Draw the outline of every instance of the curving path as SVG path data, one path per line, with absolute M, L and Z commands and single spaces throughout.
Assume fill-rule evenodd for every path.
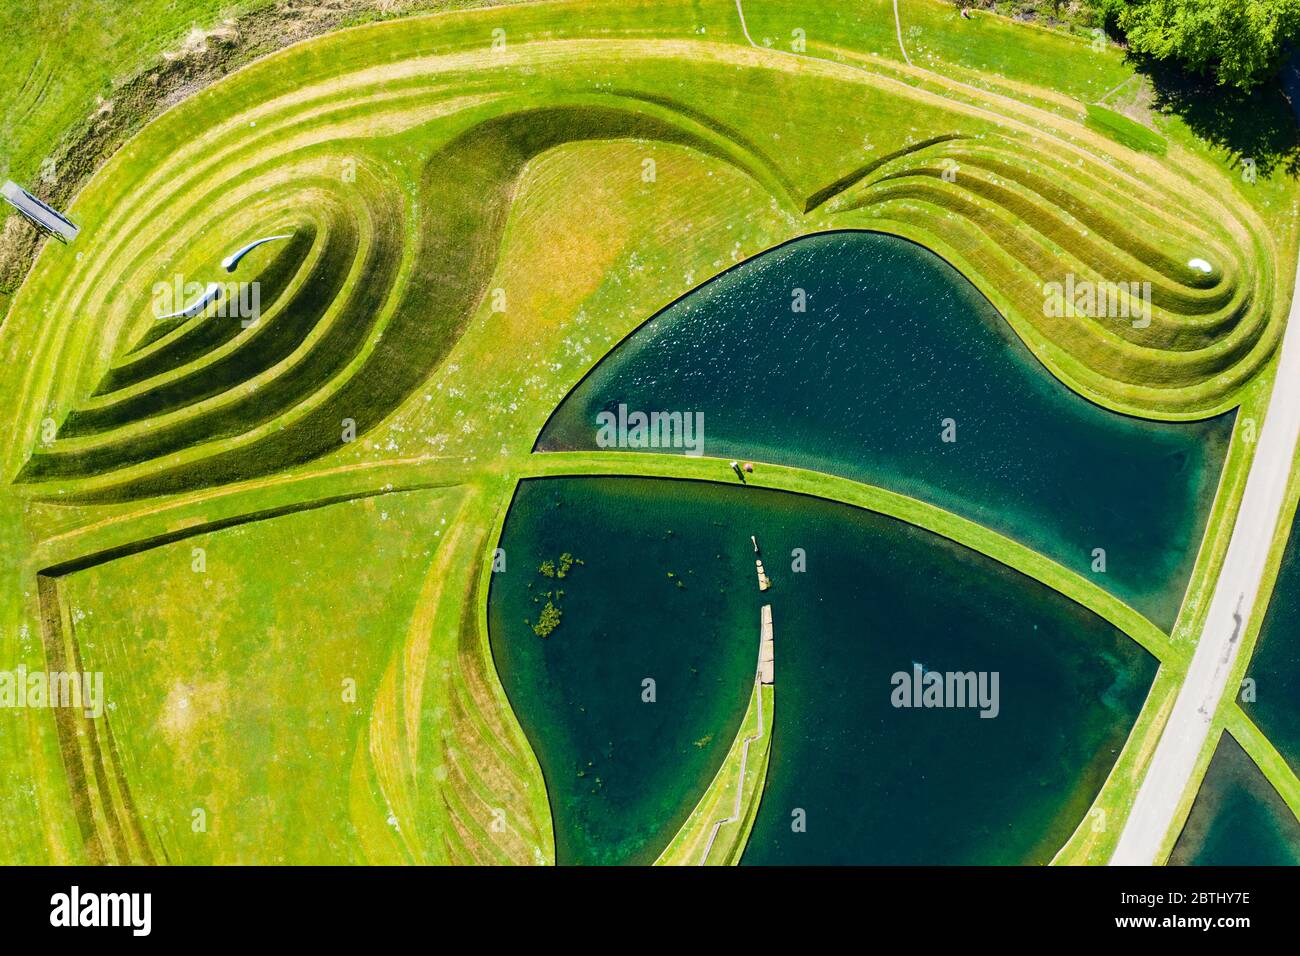
M 1300 264 L 1270 402 L 1233 531 L 1195 654 L 1110 862 L 1114 865 L 1147 865 L 1156 863 L 1209 733 L 1213 717 L 1223 697 L 1241 646 L 1241 638 L 1254 612 L 1264 614 L 1268 600 L 1256 605 L 1260 584 L 1284 506 L 1287 485 L 1300 434 Z
M 746 736 L 742 742 L 741 759 L 735 797 L 731 813 L 726 817 L 715 821 L 711 829 L 704 849 L 700 857 L 699 865 L 706 865 L 721 827 L 738 822 L 741 818 L 741 814 L 748 760 L 751 745 L 763 738 L 763 717 L 762 686 L 760 678 L 755 676 L 755 690 L 757 705 L 757 732 Z

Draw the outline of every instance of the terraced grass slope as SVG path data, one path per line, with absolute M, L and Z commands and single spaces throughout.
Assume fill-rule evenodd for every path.
M 338 449 L 346 420 L 362 435 L 392 412 L 434 370 L 484 297 L 511 194 L 528 161 L 569 141 L 626 140 L 674 142 L 740 169 L 813 228 L 822 221 L 865 222 L 915 238 L 953 258 L 995 301 L 1049 365 L 1088 396 L 1126 410 L 1171 417 L 1219 410 L 1270 355 L 1277 340 L 1276 247 L 1249 208 L 1222 204 L 1209 169 L 1162 164 L 1099 137 L 1085 126 L 1020 108 L 999 123 L 974 90 L 865 59 L 840 65 L 712 40 L 560 40 L 466 50 L 454 33 L 442 56 L 426 56 L 424 20 L 349 32 L 346 51 L 329 39 L 285 54 L 278 74 L 255 66 L 164 116 L 111 164 L 76 205 L 87 226 L 80 260 L 47 254 L 14 313 L 29 322 L 34 301 L 61 314 L 100 318 L 44 335 L 37 372 L 75 361 L 78 375 L 57 376 L 45 406 L 60 426 L 51 440 L 40 440 L 38 420 L 21 421 L 15 445 L 29 453 L 16 478 L 39 494 L 118 500 L 255 477 Z M 264 323 L 209 348 L 151 352 L 153 363 L 130 375 L 112 358 L 152 331 L 141 293 L 160 275 L 211 273 L 219 246 L 284 229 L 311 231 L 320 250 L 294 290 L 272 300 Z M 909 133 L 863 164 L 856 128 L 779 104 L 812 104 L 851 89 L 858 115 L 940 132 L 923 138 Z M 1111 303 L 1125 318 L 1054 311 L 1045 283 L 1149 284 L 1150 316 L 1125 290 Z M 818 151 L 781 152 L 770 144 L 797 135 L 818 141 Z
M 414 19 L 347 30 L 276 54 L 179 103 L 121 149 L 76 198 L 70 213 L 84 228 L 73 247 L 46 247 L 0 327 L 0 412 L 9 430 L 0 460 L 0 652 L 35 664 L 71 652 L 62 584 L 93 566 L 314 503 L 419 487 L 463 488 L 455 574 L 367 638 L 390 649 L 368 697 L 369 724 L 337 728 L 350 756 L 347 852 L 390 861 L 546 861 L 552 854 L 539 773 L 509 714 L 482 641 L 482 580 L 504 503 L 544 419 L 567 389 L 630 329 L 676 295 L 741 258 L 797 235 L 837 227 L 889 230 L 930 246 L 971 277 L 1054 374 L 1083 394 L 1114 408 L 1159 418 L 1198 417 L 1234 406 L 1267 366 L 1278 339 L 1295 245 L 1294 190 L 1273 180 L 1248 193 L 1209 149 L 1171 131 L 1166 155 L 1136 151 L 1086 124 L 1085 54 L 1069 41 L 998 31 L 1002 65 L 972 61 L 932 31 L 940 6 L 925 0 L 927 54 L 904 61 L 895 41 L 856 40 L 830 0 L 756 2 L 731 2 L 572 0 Z M 111 714 L 95 738 L 34 712 L 2 715 L 0 855 L 17 860 L 127 859 L 172 848 L 145 828 L 158 728 Z M 211 315 L 158 324 L 152 290 L 175 279 L 260 283 L 262 313 L 253 325 Z M 1045 314 L 1044 282 L 1151 282 L 1151 321 Z M 219 260 L 249 239 L 282 232 L 294 238 L 257 249 L 229 276 Z M 1024 76 L 1023 57 L 1042 46 L 1070 67 Z M 162 601 L 155 607 L 161 630 L 192 628 L 187 608 Z M 75 766 L 125 766 L 126 787 L 98 782 Z M 864 6 L 886 40 L 895 32 L 885 3 Z M 791 26 L 809 30 L 805 53 L 789 50 Z M 324 521 L 302 530 L 303 540 L 334 540 Z M 1096 68 L 1105 81 L 1125 72 L 1110 55 Z M 260 640 L 256 630 L 229 638 L 243 648 Z M 310 781 L 333 801 L 338 780 Z M 1059 74 L 1064 90 L 1033 86 Z

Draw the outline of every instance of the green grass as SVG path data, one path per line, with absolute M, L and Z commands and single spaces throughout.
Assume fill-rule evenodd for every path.
M 78 124 L 97 107 L 97 98 L 112 101 L 115 82 L 125 80 L 154 63 L 163 52 L 177 48 L 194 27 L 210 29 L 222 20 L 269 4 L 271 0 L 145 0 L 127 3 L 120 0 L 65 0 L 36 14 L 25 4 L 9 2 L 0 5 L 0 27 L 10 54 L 4 67 L 6 82 L 0 85 L 0 115 L 3 119 L 6 169 L 0 173 L 22 181 L 37 177 L 42 160 L 51 155 L 66 130 Z
M 1167 152 L 1168 144 L 1164 137 L 1130 118 L 1107 108 L 1090 103 L 1087 107 L 1086 125 L 1113 138 L 1131 149 L 1162 155 Z
M 153 121 L 86 185 L 71 210 L 85 228 L 75 245 L 46 247 L 0 329 L 0 412 L 13 430 L 0 458 L 0 651 L 38 664 L 50 647 L 76 650 L 75 609 L 131 621 L 177 647 L 210 648 L 212 632 L 253 653 L 274 625 L 259 599 L 246 619 L 230 605 L 201 628 L 171 564 L 197 541 L 263 540 L 228 578 L 229 599 L 263 586 L 253 568 L 289 586 L 270 531 L 293 525 L 292 551 L 316 555 L 327 573 L 364 543 L 370 558 L 355 589 L 401 595 L 349 623 L 364 645 L 346 650 L 368 674 L 361 714 L 328 725 L 320 710 L 294 717 L 330 757 L 329 771 L 307 781 L 265 776 L 274 747 L 262 737 L 223 761 L 242 775 L 222 785 L 272 801 L 318 800 L 329 822 L 328 858 L 391 862 L 550 862 L 554 856 L 543 780 L 496 681 L 486 642 L 486 572 L 512 487 L 522 475 L 625 473 L 731 479 L 726 463 L 650 456 L 530 456 L 536 433 L 568 388 L 648 315 L 727 266 L 792 237 L 828 228 L 877 228 L 914 239 L 946 256 L 986 293 L 1047 367 L 1081 394 L 1113 408 L 1158 418 L 1192 418 L 1245 402 L 1258 411 L 1289 296 L 1296 238 L 1294 183 L 1276 176 L 1245 186 L 1226 157 L 1173 118 L 1161 122 L 1167 153 L 1146 152 L 1088 124 L 1089 104 L 1133 76 L 1117 52 L 986 17 L 969 26 L 938 0 L 902 4 L 911 68 L 899 52 L 889 4 L 746 0 L 751 49 L 730 0 L 619 3 L 575 0 L 382 23 L 315 40 L 243 69 Z M 103 665 L 137 703 L 107 721 L 113 737 L 65 762 L 73 730 L 41 714 L 0 714 L 0 860 L 44 862 L 96 858 L 254 859 L 260 804 L 220 811 L 248 815 L 194 856 L 179 831 L 155 831 L 174 755 L 157 721 L 177 663 L 165 649 L 133 684 L 120 648 Z M 1011 540 L 899 495 L 793 469 L 762 466 L 757 481 L 889 513 L 979 549 L 1095 609 L 1162 660 L 1161 676 L 1097 804 L 1111 822 L 1099 837 L 1081 827 L 1060 861 L 1104 860 L 1193 643 L 1251 455 L 1235 440 L 1184 611 L 1172 639 L 1103 591 Z M 200 282 L 235 245 L 288 227 L 304 237 L 294 250 L 259 249 L 245 267 L 277 289 L 257 329 L 154 325 L 147 292 L 179 272 Z M 1044 317 L 1041 284 L 1073 270 L 1079 276 L 1152 281 L 1152 326 Z M 457 501 L 436 554 L 412 553 L 408 537 L 325 520 L 361 497 L 370 515 L 401 491 L 406 501 Z M 303 693 L 319 666 L 301 635 L 261 662 L 284 693 Z M 297 819 L 266 850 L 299 861 L 312 856 Z M 68 767 L 116 766 L 125 785 L 98 790 Z M 131 589 L 120 569 L 134 567 L 165 596 L 156 602 Z M 240 665 L 224 651 L 213 659 L 211 681 L 232 680 Z M 807 29 L 809 61 L 782 51 L 795 27 Z M 1208 278 L 1186 266 L 1203 253 L 1218 267 Z M 413 508 L 408 524 L 427 528 L 433 505 Z M 286 601 L 315 620 L 307 589 Z M 507 31 L 504 52 L 488 46 L 495 28 Z M 229 746 L 215 729 L 203 746 Z
M 416 611 L 418 593 L 440 547 L 444 521 L 457 515 L 461 492 L 421 492 L 348 502 L 193 537 L 60 578 L 59 590 L 84 669 L 104 672 L 116 748 L 110 754 L 118 788 L 94 787 L 87 822 L 100 839 L 87 847 L 87 862 L 237 863 L 327 861 L 348 864 L 366 859 L 349 812 L 355 737 L 365 737 L 370 705 Z M 398 546 L 410 559 L 377 578 L 356 556 Z M 332 547 L 312 530 L 324 526 L 355 544 L 353 554 Z M 183 605 L 191 609 L 190 627 L 175 628 L 169 610 Z M 193 809 L 205 811 L 207 829 L 196 834 L 191 826 Z M 192 571 L 194 547 L 205 551 L 203 571 Z M 301 541 L 291 558 L 280 551 L 286 537 Z M 151 601 L 141 601 L 140 581 L 155 582 Z

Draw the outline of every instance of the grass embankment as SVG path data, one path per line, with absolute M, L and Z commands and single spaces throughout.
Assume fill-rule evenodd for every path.
M 1149 764 L 1197 642 L 1229 540 L 1254 452 L 1254 441 L 1262 422 L 1272 380 L 1272 368 L 1251 382 L 1244 393 L 1231 442 L 1193 571 L 1169 640 L 1175 655 L 1171 662 L 1163 663 L 1143 708 L 1103 788 L 1089 814 L 1053 861 L 1062 865 L 1102 865 L 1108 862 Z
M 422 580 L 457 543 L 439 524 L 460 514 L 465 493 L 447 489 L 356 501 L 202 535 L 62 577 L 44 579 L 57 595 L 69 646 L 77 649 L 81 668 L 104 673 L 110 720 L 85 720 L 75 711 L 66 717 L 83 728 L 91 743 L 63 756 L 71 774 L 84 782 L 77 822 L 86 839 L 84 861 L 117 863 L 362 862 L 356 815 L 348 813 L 352 782 L 358 771 L 351 740 L 364 737 L 372 700 L 381 695 L 386 661 L 398 653 L 405 624 L 419 617 Z M 388 548 L 409 558 L 378 580 L 361 561 L 310 533 L 321 522 L 354 543 L 361 554 Z M 391 826 L 409 834 L 416 821 L 394 810 Z M 191 626 L 177 629 L 170 610 L 184 606 Z M 140 601 L 139 581 L 151 581 L 154 601 Z M 298 541 L 292 554 L 283 554 L 283 537 Z
M 1162 155 L 1166 154 L 1168 147 L 1167 141 L 1149 128 L 1122 114 L 1108 108 L 1090 103 L 1087 108 L 1087 116 L 1086 125 L 1113 138 L 1132 149 Z
M 367 764 L 361 740 L 353 764 L 352 813 L 369 862 L 441 864 L 553 864 L 555 853 L 549 808 L 538 765 L 491 665 L 486 619 L 486 590 L 492 564 L 486 543 L 497 540 L 478 519 L 485 505 L 500 501 L 501 482 L 471 489 L 464 519 L 450 526 L 441 559 L 430 568 L 403 646 L 392 655 L 385 670 L 371 715 Z M 411 822 L 408 827 L 391 826 L 394 817 Z M 464 613 L 476 605 L 483 610 L 477 615 Z
M 203 533 L 59 577 L 42 577 L 42 598 L 60 619 L 63 654 L 84 670 L 105 672 L 112 724 L 59 711 L 67 739 L 82 741 L 62 756 L 79 798 L 75 802 L 84 863 L 540 863 L 554 860 L 549 814 L 533 758 L 489 667 L 481 621 L 461 613 L 479 587 L 485 529 L 473 515 L 484 488 L 463 486 L 437 491 L 382 494 L 216 532 Z M 378 577 L 357 557 L 366 554 L 404 557 Z M 155 605 L 140 601 L 133 581 L 165 580 Z M 313 532 L 324 525 L 353 544 L 340 550 Z M 169 609 L 189 607 L 191 627 L 175 628 Z M 281 535 L 302 542 L 290 558 L 279 553 Z
M 363 28 L 301 46 L 243 70 L 163 115 L 116 155 L 79 196 L 72 210 L 85 229 L 74 248 L 47 247 L 0 330 L 0 353 L 15 372 L 0 383 L 0 412 L 13 425 L 3 456 L 6 480 L 32 469 L 3 495 L 1 645 L 8 659 L 42 660 L 42 618 L 33 583 L 37 571 L 75 568 L 185 540 L 214 520 L 236 525 L 332 495 L 380 494 L 409 482 L 469 484 L 482 490 L 460 515 L 467 554 L 492 544 L 473 532 L 498 522 L 513 478 L 545 466 L 527 455 L 540 426 L 572 383 L 650 313 L 728 265 L 793 236 L 826 228 L 879 228 L 920 240 L 949 257 L 999 305 L 1020 334 L 1069 385 L 1107 404 L 1170 419 L 1233 405 L 1273 347 L 1295 238 L 1290 188 L 1266 180 L 1248 194 L 1204 148 L 1171 132 L 1168 158 L 1137 153 L 1087 127 L 1079 90 L 1039 88 L 1044 78 L 1090 76 L 1086 47 L 998 31 L 1008 76 L 985 75 L 962 55 L 902 58 L 814 28 L 808 52 L 844 61 L 821 63 L 747 45 L 732 3 L 581 3 L 532 5 Z M 540 776 L 527 749 L 478 761 L 495 719 L 514 725 L 482 644 L 482 592 L 463 579 L 377 629 L 412 650 L 365 704 L 384 716 L 382 732 L 340 727 L 363 798 L 354 805 L 366 852 L 388 859 L 522 859 L 526 847 L 546 847 Z M 242 241 L 289 226 L 311 231 L 312 247 L 256 329 L 181 344 L 200 324 L 154 332 L 145 292 L 180 271 L 195 280 Z M 0 740 L 7 775 L 2 844 L 6 859 L 82 859 L 84 782 L 68 787 L 58 748 L 69 739 L 45 714 L 24 714 Z M 842 496 L 966 539 L 1094 608 L 1170 662 L 1185 652 L 1113 598 L 987 530 L 928 517 L 923 505 L 846 485 Z M 1072 271 L 1080 277 L 1153 282 L 1153 324 L 1045 321 L 1040 283 Z M 776 26 L 842 22 L 834 4 L 747 5 L 753 33 Z M 440 729 L 443 751 L 409 728 L 438 708 L 420 687 L 420 660 L 464 703 Z M 312 304 L 311 271 L 355 225 L 357 244 L 335 293 Z M 191 632 L 191 608 L 181 601 L 154 609 L 169 631 Z M 422 819 L 399 839 L 376 822 L 384 807 Z M 1025 76 L 1026 50 L 1045 43 L 1061 65 Z M 340 539 L 327 521 L 305 526 L 295 546 Z M 152 761 L 127 769 L 128 787 L 154 793 Z M 266 246 L 240 267 L 270 275 L 277 252 Z M 439 766 L 454 783 L 436 800 L 421 790 Z M 336 780 L 294 780 L 333 806 Z M 1208 257 L 1218 270 L 1207 278 L 1185 270 L 1188 256 Z M 378 543 L 378 580 L 404 558 Z M 141 715 L 129 731 L 147 741 L 157 730 Z M 506 830 L 495 831 L 485 808 L 505 809 Z M 626 469 L 653 474 L 658 466 L 638 455 Z M 340 440 L 344 417 L 356 421 L 357 441 Z M 454 832 L 456 843 L 434 852 L 427 841 Z M 249 762 L 267 754 L 265 741 L 250 741 Z M 490 48 L 495 28 L 506 30 L 505 49 Z M 1124 69 L 1108 53 L 1105 82 Z M 525 791 L 532 810 L 507 804 Z
M 861 148 L 837 127 L 803 130 L 824 144 L 825 155 L 779 154 L 764 144 L 790 135 L 789 118 L 760 107 L 745 82 L 723 95 L 697 77 L 692 88 L 664 97 L 691 58 L 674 47 L 609 41 L 604 50 L 547 43 L 476 54 L 503 65 L 487 78 L 453 57 L 441 65 L 421 58 L 387 68 L 385 82 L 346 70 L 371 51 L 414 58 L 421 31 L 399 24 L 350 33 L 349 59 L 324 66 L 315 47 L 285 53 L 304 67 L 288 72 L 319 85 L 297 94 L 259 64 L 234 76 L 219 97 L 200 95 L 152 125 L 77 204 L 93 222 L 96 208 L 116 211 L 84 239 L 99 266 L 75 270 L 83 279 L 51 274 L 57 309 L 110 315 L 128 342 L 146 334 L 149 319 L 103 299 L 108 288 L 131 287 L 208 226 L 247 206 L 270 179 L 291 185 L 306 206 L 334 199 L 331 223 L 346 260 L 349 220 L 356 221 L 359 247 L 351 267 L 324 255 L 331 279 L 304 283 L 310 302 L 292 296 L 277 318 L 219 354 L 179 363 L 117 395 L 104 389 L 113 369 L 100 367 L 91 402 L 65 395 L 62 432 L 35 448 L 19 477 L 63 496 L 114 500 L 245 478 L 305 461 L 338 448 L 339 423 L 350 419 L 362 434 L 390 414 L 441 361 L 486 293 L 509 198 L 529 160 L 568 141 L 631 139 L 675 142 L 741 169 L 794 209 L 892 228 L 950 255 L 991 296 L 1048 365 L 1086 394 L 1116 407 L 1174 418 L 1218 409 L 1273 350 L 1277 329 L 1271 247 L 1249 211 L 1225 208 L 1201 183 L 1168 166 L 1155 167 L 1068 119 L 1020 106 L 1000 125 L 990 110 L 1002 100 L 929 72 L 861 60 L 835 64 L 698 41 L 697 75 L 727 68 L 763 74 L 793 103 L 848 88 L 879 104 L 879 118 L 945 131 L 913 149 L 892 149 L 865 167 L 838 165 Z M 1043 285 L 1069 275 L 1084 283 L 1151 282 L 1150 324 L 1045 313 Z M 390 133 L 388 157 L 419 142 L 417 163 L 367 161 L 347 179 L 339 137 Z M 443 82 L 468 71 L 477 94 L 457 102 Z M 1024 152 L 1047 145 L 1062 154 L 1025 169 Z M 580 78 L 562 67 L 576 54 L 592 75 Z M 1208 257 L 1216 271 L 1206 276 L 1186 263 Z M 230 116 L 230 102 L 267 102 Z M 525 94 L 505 82 L 529 71 Z M 95 245 L 112 235 L 111 254 L 95 255 Z M 128 190 L 136 202 L 128 214 L 118 209 Z
M 96 0 L 57 0 L 33 18 L 20 3 L 0 5 L 0 32 L 9 39 L 12 54 L 0 71 L 8 82 L 0 86 L 0 125 L 5 131 L 0 173 L 23 183 L 57 208 L 67 205 L 102 162 L 144 124 L 170 105 L 258 57 L 288 45 L 350 24 L 435 11 L 513 2 L 521 0 L 332 0 L 314 5 L 285 0 Z M 0 210 L 0 323 L 43 240 L 6 206 Z
M 884 489 L 819 472 L 767 462 L 746 477 L 746 486 L 767 488 L 808 495 L 863 508 L 921 527 L 994 559 L 1063 594 L 1090 609 L 1133 638 L 1162 663 L 1185 663 L 1190 651 L 1176 649 L 1157 626 L 1091 580 L 990 529 L 931 504 Z M 725 459 L 633 452 L 555 452 L 535 456 L 519 464 L 524 477 L 634 474 L 679 479 L 692 479 L 737 484 L 735 474 Z
M 756 680 L 751 699 L 734 742 L 717 773 L 688 819 L 656 861 L 656 865 L 735 865 L 740 861 L 761 802 L 770 757 L 774 716 L 774 685 L 765 685 Z

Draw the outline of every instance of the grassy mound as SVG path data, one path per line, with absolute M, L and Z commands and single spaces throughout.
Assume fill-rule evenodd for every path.
M 1215 413 L 1267 360 L 1278 342 L 1276 250 L 1253 211 L 1217 199 L 1215 172 L 1192 167 L 1195 177 L 1098 136 L 1083 123 L 905 65 L 840 53 L 841 65 L 697 38 L 548 40 L 495 50 L 450 29 L 442 57 L 426 57 L 413 23 L 354 30 L 345 56 L 325 57 L 331 40 L 283 55 L 302 91 L 259 63 L 163 117 L 99 177 L 84 199 L 87 256 L 80 264 L 48 254 L 14 310 L 20 316 L 43 299 L 64 315 L 100 315 L 100 323 L 49 345 L 74 363 L 76 351 L 117 359 L 78 362 L 81 385 L 50 397 L 58 434 L 35 441 L 15 478 L 44 496 L 115 502 L 253 478 L 325 456 L 374 428 L 401 406 L 444 360 L 486 297 L 505 218 L 521 174 L 535 158 L 574 141 L 670 142 L 743 172 L 807 225 L 862 225 L 905 234 L 948 256 L 991 297 L 1044 362 L 1078 391 L 1121 410 L 1170 418 Z M 281 228 L 290 209 L 304 237 L 267 264 L 267 321 L 239 331 L 212 315 L 150 328 L 144 292 L 167 266 L 210 278 L 218 251 L 245 237 Z M 1097 315 L 1052 315 L 1043 290 L 1067 280 L 1126 290 Z M 863 163 L 854 125 L 813 105 L 838 99 L 892 137 Z M 210 223 L 238 224 L 223 247 Z M 816 150 L 782 149 L 791 140 L 819 143 Z M 1208 275 L 1187 265 L 1197 258 L 1212 263 Z M 387 62 L 383 80 L 365 64 Z

